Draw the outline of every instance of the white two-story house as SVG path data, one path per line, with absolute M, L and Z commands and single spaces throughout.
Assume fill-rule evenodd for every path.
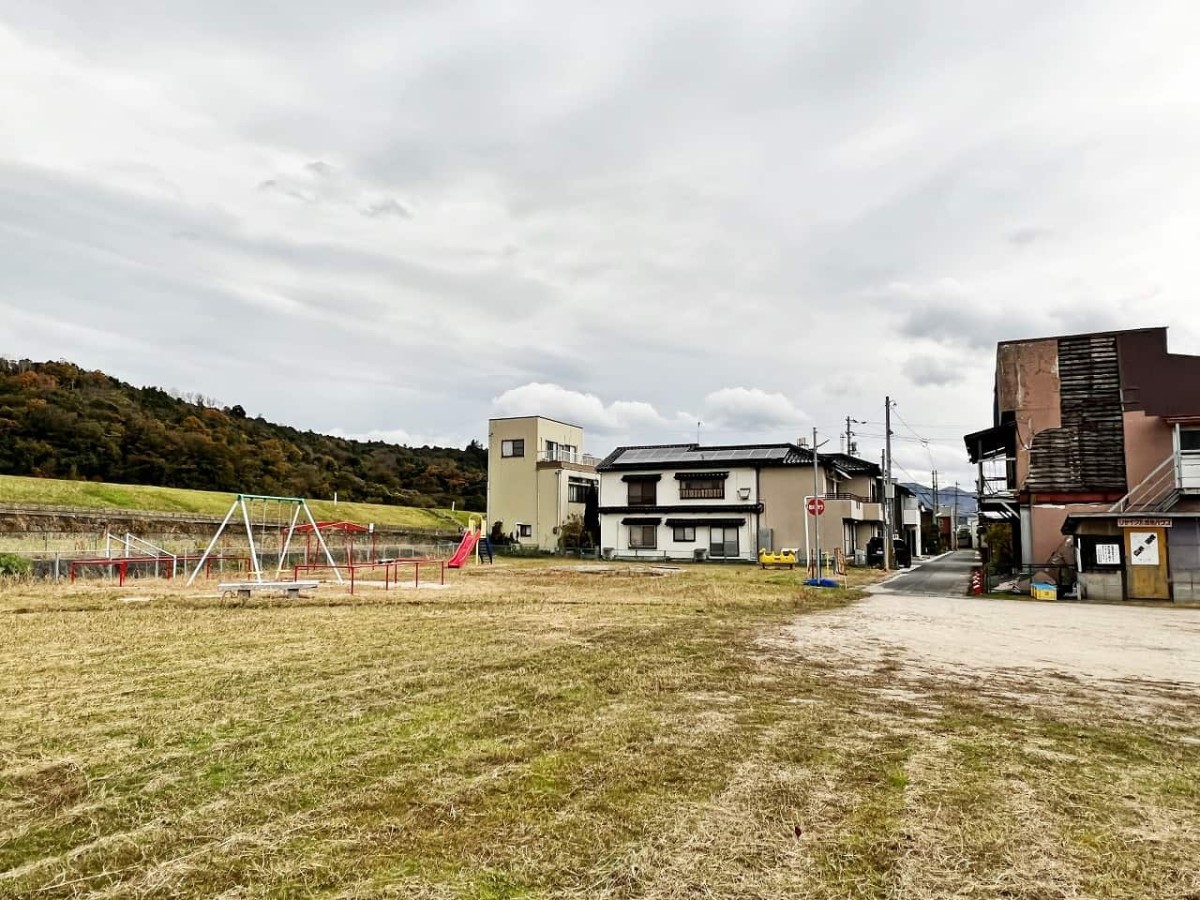
M 875 464 L 843 454 L 820 456 L 814 472 L 812 450 L 796 443 L 728 446 L 667 445 L 618 448 L 596 467 L 600 477 L 601 548 L 610 556 L 637 558 L 755 560 L 760 549 L 820 547 L 827 554 L 840 547 L 850 560 L 882 526 L 882 510 L 879 494 L 879 469 Z M 819 517 L 805 513 L 809 495 L 822 498 L 823 513 Z
M 606 556 L 648 557 L 690 560 L 701 558 L 754 560 L 757 554 L 757 532 L 761 517 L 759 463 L 772 459 L 780 462 L 797 449 L 789 445 L 746 448 L 704 448 L 693 445 L 618 448 L 596 467 L 600 477 L 601 546 Z

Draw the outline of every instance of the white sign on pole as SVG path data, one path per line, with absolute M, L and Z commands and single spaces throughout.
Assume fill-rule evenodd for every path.
M 1120 548 L 1118 544 L 1112 543 L 1098 543 L 1096 546 L 1096 561 L 1097 565 L 1120 565 Z
M 1159 562 L 1158 534 L 1154 532 L 1136 532 L 1130 532 L 1130 561 L 1134 565 L 1158 566 Z

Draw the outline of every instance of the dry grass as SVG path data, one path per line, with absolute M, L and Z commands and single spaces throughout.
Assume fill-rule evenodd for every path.
M 1030 702 L 888 667 L 846 676 L 833 661 L 798 659 L 772 639 L 799 616 L 849 601 L 850 593 L 801 589 L 799 573 L 693 566 L 666 578 L 635 571 L 585 575 L 538 564 L 512 564 L 462 573 L 446 591 L 377 593 L 353 600 L 322 588 L 319 597 L 292 605 L 265 597 L 237 605 L 148 583 L 118 590 L 6 588 L 0 591 L 0 896 L 560 898 L 1200 897 L 1200 741 L 1196 725 L 1122 717 L 1078 692 L 1065 703 Z
M 0 503 L 13 503 L 125 510 L 149 513 L 175 512 L 222 516 L 227 512 L 234 499 L 234 494 L 173 488 L 0 475 Z M 447 510 L 434 511 L 420 508 L 341 502 L 335 506 L 331 501 L 311 500 L 310 506 L 316 519 L 344 520 L 393 526 L 427 527 L 446 529 L 451 519 L 466 525 L 466 514 Z

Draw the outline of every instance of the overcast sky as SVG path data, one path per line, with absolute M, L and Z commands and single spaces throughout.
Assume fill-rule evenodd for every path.
M 817 427 L 833 448 L 846 416 L 858 419 L 860 455 L 878 459 L 885 393 L 897 400 L 897 475 L 970 479 L 960 435 L 990 424 L 995 342 L 1005 339 L 1116 327 L 1169 325 L 1172 351 L 1200 353 L 1200 251 L 1200 6 L 1194 3 L 741 2 L 567 3 L 182 0 L 0 0 L 0 355 L 69 359 L 133 382 L 199 392 L 295 427 L 419 443 L 485 440 L 488 416 L 539 413 L 583 424 L 589 450 L 602 455 L 616 444 L 687 440 L 722 442 L 793 439 Z

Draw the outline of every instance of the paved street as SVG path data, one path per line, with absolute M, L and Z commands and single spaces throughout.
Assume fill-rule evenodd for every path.
M 971 569 L 977 562 L 978 556 L 975 550 L 959 550 L 933 561 L 917 564 L 914 568 L 906 570 L 886 582 L 886 592 L 915 595 L 958 596 L 966 594 Z

